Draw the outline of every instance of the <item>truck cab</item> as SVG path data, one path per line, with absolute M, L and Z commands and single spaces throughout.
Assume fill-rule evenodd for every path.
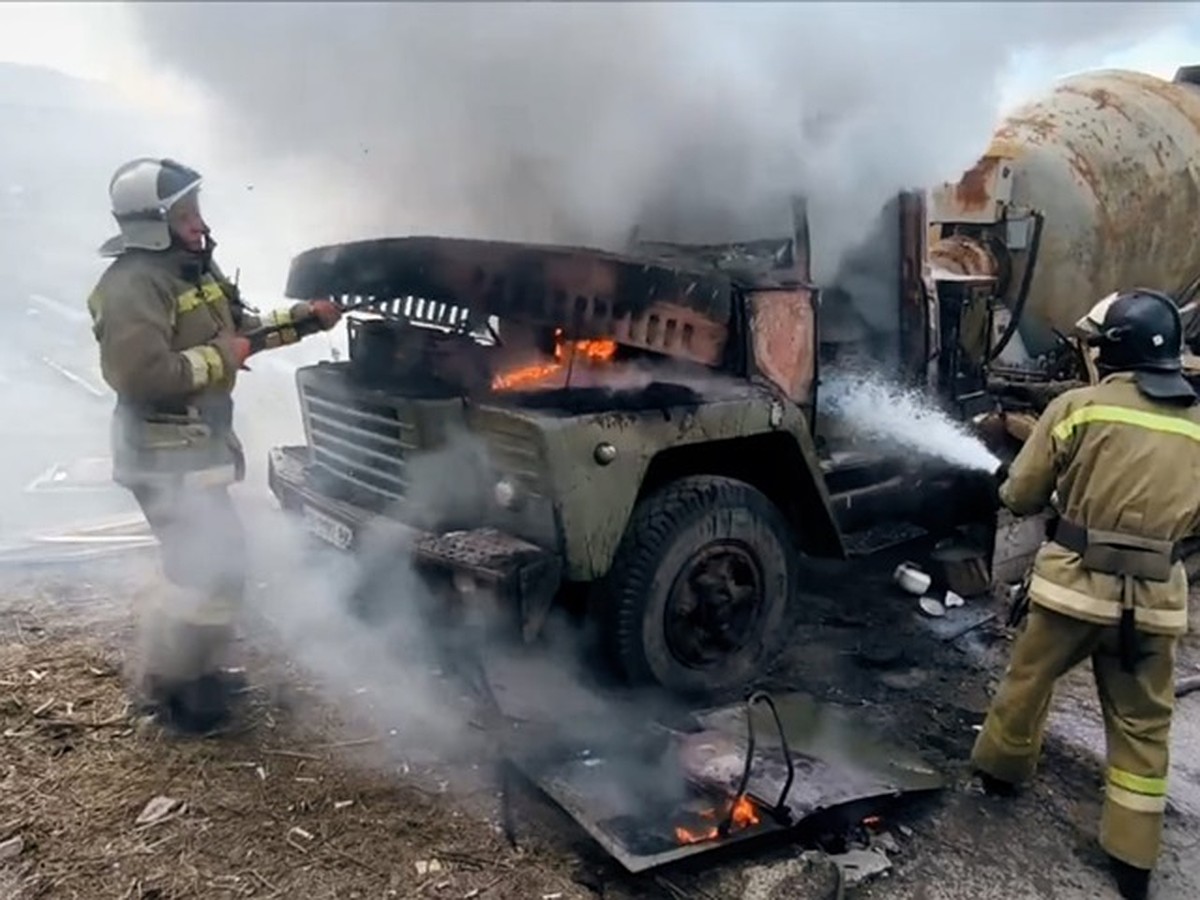
M 306 443 L 270 451 L 269 484 L 277 499 L 323 539 L 348 552 L 384 547 L 382 555 L 418 569 L 436 615 L 479 617 L 530 642 L 538 639 L 552 608 L 570 606 L 596 625 L 605 655 L 624 678 L 687 694 L 734 688 L 755 677 L 786 640 L 790 606 L 802 586 L 802 556 L 845 557 L 850 539 L 887 519 L 950 530 L 971 516 L 954 502 L 962 475 L 926 462 L 862 448 L 819 408 L 822 368 L 858 354 L 884 361 L 894 380 L 936 392 L 948 377 L 937 349 L 943 322 L 926 276 L 924 205 L 919 195 L 903 195 L 881 212 L 879 228 L 859 258 L 874 265 L 868 291 L 852 262 L 825 294 L 811 282 L 809 224 L 803 203 L 793 202 L 791 234 L 738 244 L 686 245 L 635 241 L 621 254 L 579 248 L 428 237 L 371 240 L 316 248 L 296 256 L 289 274 L 287 296 L 367 306 L 369 313 L 348 316 L 349 360 L 305 366 L 296 373 Z M 414 598 L 389 594 L 376 577 L 374 603 L 412 603 Z

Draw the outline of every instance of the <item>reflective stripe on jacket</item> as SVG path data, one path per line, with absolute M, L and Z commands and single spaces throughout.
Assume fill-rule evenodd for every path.
M 252 314 L 242 303 L 236 289 L 214 264 L 197 254 L 177 249 L 159 252 L 132 249 L 120 255 L 103 274 L 88 299 L 104 379 L 119 397 L 113 425 L 114 476 L 123 484 L 201 473 L 216 480 L 240 480 L 244 471 L 241 447 L 232 429 L 232 392 L 238 378 L 231 338 L 269 324 L 310 314 L 304 302 L 265 318 Z
M 1055 495 L 1057 511 L 1066 519 L 1090 529 L 1117 532 L 1164 541 L 1179 541 L 1200 529 L 1200 406 L 1180 407 L 1153 401 L 1139 392 L 1131 373 L 1118 373 L 1104 378 L 1099 384 L 1066 392 L 1049 404 L 1010 469 L 1008 479 L 1000 489 L 1001 500 L 1018 516 L 1040 512 Z M 1035 560 L 1029 591 L 1031 601 L 1076 618 L 1104 624 L 1118 622 L 1122 599 L 1122 578 L 1083 569 L 1079 554 L 1051 541 L 1040 549 Z M 1176 563 L 1169 582 L 1136 581 L 1134 588 L 1135 620 L 1140 630 L 1163 634 L 1179 634 L 1187 629 L 1187 579 L 1182 563 Z

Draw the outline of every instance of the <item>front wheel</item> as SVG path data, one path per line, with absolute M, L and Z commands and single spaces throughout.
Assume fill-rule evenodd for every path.
M 607 629 L 610 647 L 623 674 L 634 683 L 654 682 L 680 694 L 703 694 L 740 687 L 761 673 L 782 647 L 789 600 L 796 591 L 799 562 L 791 529 L 780 511 L 762 493 L 748 484 L 724 477 L 702 476 L 678 479 L 645 498 L 636 507 L 607 579 Z

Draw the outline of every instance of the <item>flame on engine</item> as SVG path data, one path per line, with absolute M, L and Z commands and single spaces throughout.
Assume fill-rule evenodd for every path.
M 591 365 L 610 361 L 616 354 L 617 342 L 610 340 L 584 340 L 564 341 L 561 327 L 555 330 L 554 361 L 523 366 L 496 375 L 492 381 L 492 390 L 504 390 L 538 383 L 563 369 L 572 359 L 585 361 Z
M 731 830 L 740 830 L 759 824 L 760 818 L 753 802 L 746 796 L 742 796 L 733 804 L 732 813 Z M 719 835 L 719 825 L 714 825 L 698 830 L 679 826 L 675 826 L 675 837 L 680 844 L 692 844 L 717 839 Z M 699 812 L 700 817 L 707 820 L 718 821 L 718 815 L 716 809 L 710 809 Z

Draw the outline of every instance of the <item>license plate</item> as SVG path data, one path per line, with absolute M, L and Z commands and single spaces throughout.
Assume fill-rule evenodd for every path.
M 352 542 L 354 536 L 351 528 L 327 515 L 312 508 L 306 506 L 303 511 L 305 521 L 309 531 L 323 540 L 343 550 L 348 549 Z

